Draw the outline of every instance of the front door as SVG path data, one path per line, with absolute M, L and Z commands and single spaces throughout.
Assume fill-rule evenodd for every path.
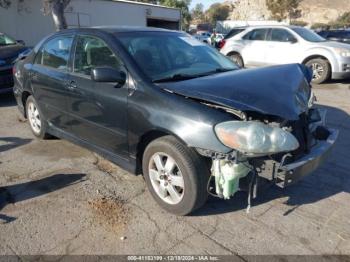
M 247 67 L 251 67 L 265 65 L 266 63 L 265 59 L 266 57 L 266 53 L 268 49 L 268 41 L 267 43 L 266 38 L 268 31 L 268 29 L 262 28 L 260 29 L 255 29 L 247 33 L 242 39 L 244 47 L 242 51 L 242 57 L 244 61 L 244 63 Z
M 67 130 L 67 100 L 69 96 L 69 91 L 66 86 L 66 82 L 68 77 L 68 63 L 73 40 L 73 35 L 61 35 L 47 41 L 39 51 L 36 57 L 33 65 L 30 71 L 31 82 L 33 89 L 34 95 L 44 117 L 49 124 L 61 129 Z
M 287 64 L 294 63 L 300 63 L 300 54 L 302 54 L 301 46 L 298 42 L 297 38 L 291 33 L 285 29 L 281 28 L 275 28 L 271 30 L 271 31 L 267 39 L 268 46 L 267 57 L 266 61 L 267 61 L 269 65 Z
M 91 70 L 96 67 L 103 67 L 124 68 L 122 62 L 115 53 L 111 50 L 103 39 L 94 36 L 86 35 L 79 35 L 76 40 L 72 71 L 68 79 L 70 91 L 70 98 L 68 101 L 68 109 L 70 116 L 71 133 L 77 137 L 103 149 L 119 154 L 121 156 L 127 156 L 128 152 L 127 133 L 127 102 L 128 92 L 127 83 L 123 86 L 119 86 L 115 83 L 99 83 L 91 80 Z

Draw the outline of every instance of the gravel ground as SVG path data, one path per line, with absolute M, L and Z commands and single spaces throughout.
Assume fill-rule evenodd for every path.
M 275 187 L 271 187 L 261 192 L 249 214 L 246 214 L 246 193 L 238 193 L 233 199 L 226 201 L 211 198 L 204 208 L 190 216 L 178 217 L 168 214 L 157 206 L 146 189 L 142 176 L 133 176 L 93 153 L 63 140 L 53 140 L 41 141 L 34 138 L 29 129 L 28 123 L 21 118 L 11 95 L 0 95 L 0 255 L 28 255 L 45 254 L 56 255 L 79 254 L 229 254 L 240 256 L 250 254 L 350 254 L 350 163 L 348 159 L 350 151 L 350 96 L 349 83 L 337 82 L 315 87 L 318 103 L 329 110 L 328 123 L 340 129 L 340 137 L 329 160 L 319 170 L 296 185 L 284 190 Z

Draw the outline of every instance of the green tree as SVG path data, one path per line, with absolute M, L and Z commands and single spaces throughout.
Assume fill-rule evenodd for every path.
M 346 24 L 350 24 L 350 12 L 346 12 L 340 16 L 336 21 L 342 23 Z
M 134 1 L 162 5 L 170 7 L 178 8 L 181 10 L 182 24 L 183 29 L 188 29 L 191 19 L 191 15 L 189 10 L 189 6 L 191 2 L 191 0 L 136 0 Z
M 201 3 L 197 3 L 193 9 L 191 11 L 191 18 L 197 22 L 201 23 L 205 22 L 206 18 L 205 20 L 204 5 Z
M 308 25 L 308 22 L 300 20 L 294 20 L 293 22 L 292 20 L 290 24 L 292 25 L 304 27 Z
M 64 11 L 70 2 L 70 0 L 42 0 L 45 14 L 51 14 L 52 17 L 57 31 L 68 28 L 67 27 L 67 23 L 64 15 Z M 7 9 L 9 8 L 14 0 L 0 0 L 0 7 Z M 25 0 L 17 0 L 20 2 L 25 2 Z
M 170 7 L 179 8 L 181 11 L 181 15 L 182 19 L 181 24 L 182 22 L 182 28 L 186 30 L 188 29 L 191 21 L 191 15 L 189 10 L 189 6 L 191 2 L 191 0 L 158 0 L 159 4 Z
M 299 4 L 300 4 L 302 0 L 266 0 L 266 3 L 267 7 L 271 13 L 271 18 L 280 21 L 287 19 L 291 22 L 294 19 L 301 17 L 301 11 L 299 8 Z
M 328 24 L 324 23 L 314 23 L 313 25 L 312 23 L 311 29 L 316 30 L 329 30 L 330 26 Z
M 345 28 L 350 27 L 350 12 L 345 12 L 345 13 L 339 16 L 336 20 L 329 23 L 330 28 L 336 29 L 339 28 Z
M 222 21 L 227 19 L 231 10 L 230 6 L 229 6 L 225 4 L 217 3 L 213 3 L 206 12 L 206 15 L 207 19 L 212 26 L 215 27 L 217 21 Z

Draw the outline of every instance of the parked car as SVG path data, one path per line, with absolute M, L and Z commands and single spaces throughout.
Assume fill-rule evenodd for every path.
M 328 41 L 307 28 L 292 26 L 249 26 L 243 31 L 226 40 L 221 49 L 222 53 L 228 56 L 240 66 L 252 67 L 261 66 L 282 64 L 297 63 L 303 64 L 313 69 L 313 83 L 322 83 L 331 78 L 336 79 L 342 79 L 350 77 L 350 45 Z
M 27 51 L 29 49 L 24 45 L 23 41 L 17 41 L 6 35 L 0 32 L 0 93 L 3 93 L 11 91 L 14 83 L 13 80 L 12 69 L 13 65 L 16 60 L 22 53 Z
M 211 33 L 207 31 L 199 31 L 201 32 L 197 32 L 194 36 L 196 39 L 204 43 L 210 44 L 211 41 L 210 36 L 211 38 Z
M 323 31 L 317 32 L 320 36 L 328 40 L 333 41 L 340 42 L 348 44 L 350 44 L 350 30 L 325 30 Z
M 148 188 L 157 203 L 169 212 L 179 215 L 185 215 L 200 207 L 205 203 L 209 193 L 225 199 L 232 197 L 248 181 L 249 200 L 257 186 L 257 176 L 263 177 L 282 186 L 290 185 L 316 169 L 327 156 L 337 137 L 338 131 L 325 127 L 324 112 L 312 107 L 313 98 L 310 86 L 312 74 L 305 66 L 295 64 L 256 69 L 239 70 L 235 64 L 216 50 L 182 32 L 148 28 L 118 27 L 100 27 L 63 30 L 42 40 L 28 57 L 18 62 L 15 67 L 15 83 L 14 92 L 19 109 L 26 118 L 34 135 L 40 138 L 46 138 L 51 135 L 63 138 L 94 151 L 134 174 L 143 174 Z

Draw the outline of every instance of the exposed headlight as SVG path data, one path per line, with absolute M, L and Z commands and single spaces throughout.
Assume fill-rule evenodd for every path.
M 215 131 L 220 141 L 228 147 L 249 155 L 267 155 L 281 152 L 292 151 L 298 148 L 299 144 L 296 138 L 289 132 L 277 127 L 269 126 L 260 122 L 250 121 L 231 121 L 221 123 L 215 126 Z
M 350 49 L 339 48 L 335 48 L 335 52 L 341 56 L 344 57 L 350 57 Z

